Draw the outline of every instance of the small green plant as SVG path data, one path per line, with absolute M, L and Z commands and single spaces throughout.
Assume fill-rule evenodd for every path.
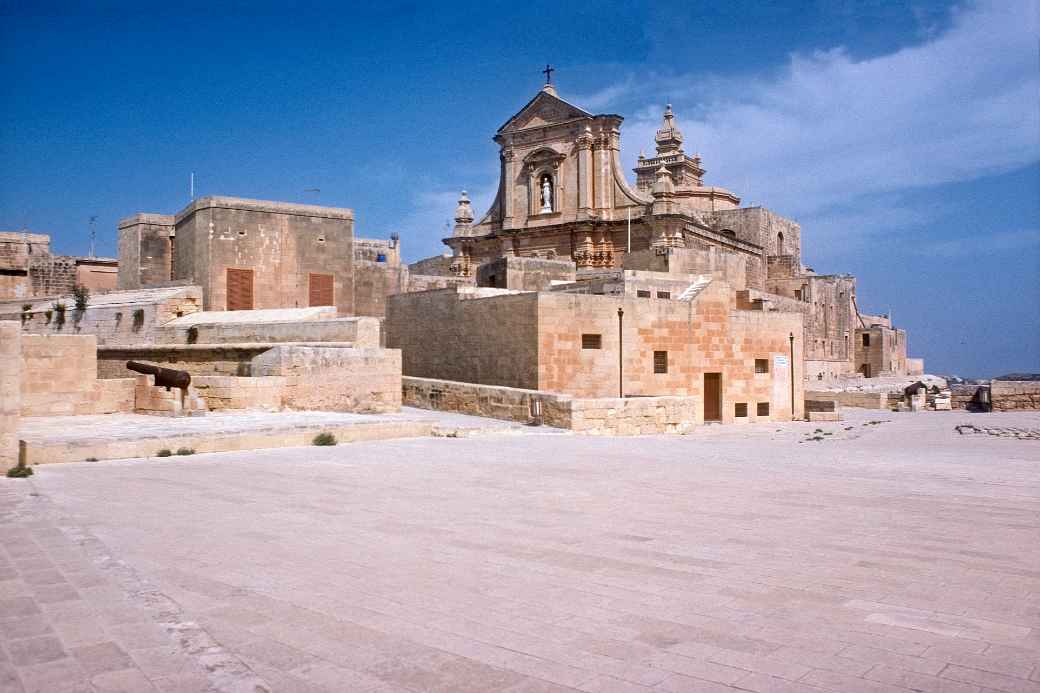
M 90 294 L 89 290 L 87 287 L 76 285 L 73 289 L 73 291 L 75 310 L 81 312 L 85 311 L 88 305 Z
M 142 308 L 134 309 L 133 316 L 133 323 L 132 327 L 135 332 L 139 330 L 143 327 L 144 323 L 144 311 Z
M 121 322 L 123 317 L 123 313 L 121 311 L 115 313 L 114 317 L 117 327 Z
M 19 461 L 17 465 L 6 471 L 6 476 L 10 478 L 25 478 L 33 475 L 34 471 L 31 467 L 25 465 L 23 461 Z
M 327 432 L 323 432 L 316 435 L 312 441 L 312 444 L 316 446 L 333 446 L 337 445 L 337 438 L 331 433 Z
M 55 302 L 52 307 L 55 315 L 55 327 L 60 330 L 65 323 L 66 308 L 67 308 L 65 304 L 61 302 Z
M 195 450 L 193 448 L 181 447 L 176 452 L 176 454 L 182 456 L 191 455 L 195 454 Z
M 53 311 L 51 310 L 46 310 L 45 312 L 46 324 L 50 325 L 53 315 Z
M 814 433 L 818 434 L 823 433 L 823 429 L 818 428 L 816 429 L 815 429 Z
M 187 331 L 186 339 L 188 344 L 196 344 L 198 337 L 198 328 L 195 326 L 191 326 Z
M 33 313 L 31 312 L 32 304 L 23 304 L 22 306 L 21 321 L 23 325 L 29 320 L 33 317 Z
M 89 457 L 85 458 L 85 461 L 90 462 L 97 462 L 99 458 L 91 456 L 93 457 Z
M 157 451 L 156 456 L 159 457 L 168 457 L 172 455 L 171 450 L 165 448 Z

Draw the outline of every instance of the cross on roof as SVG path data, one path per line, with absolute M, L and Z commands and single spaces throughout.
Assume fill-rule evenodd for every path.
M 541 71 L 546 75 L 546 84 L 551 84 L 551 74 L 556 70 L 547 63 L 545 70 Z

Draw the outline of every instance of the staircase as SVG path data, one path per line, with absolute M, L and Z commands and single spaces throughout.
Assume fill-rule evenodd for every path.
M 706 276 L 702 277 L 699 277 L 695 282 L 691 284 L 678 296 L 677 300 L 682 301 L 691 301 L 699 295 L 699 294 L 712 280 L 710 276 Z

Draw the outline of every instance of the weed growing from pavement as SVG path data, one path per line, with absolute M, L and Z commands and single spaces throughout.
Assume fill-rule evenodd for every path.
M 331 433 L 327 432 L 323 432 L 316 435 L 312 440 L 312 444 L 316 446 L 333 446 L 337 445 L 337 438 Z

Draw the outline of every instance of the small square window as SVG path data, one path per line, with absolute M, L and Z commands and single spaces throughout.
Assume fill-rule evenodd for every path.
M 668 351 L 654 351 L 654 374 L 663 374 L 668 372 Z
M 657 294 L 657 298 L 660 299 L 670 299 L 671 295 L 671 293 L 666 291 L 658 291 Z
M 768 416 L 770 412 L 770 404 L 767 402 L 757 402 L 756 412 L 757 416 L 762 417 Z
M 862 336 L 862 344 L 865 348 L 870 346 L 870 335 L 866 333 L 865 332 Z
M 742 418 L 746 418 L 748 415 L 748 407 L 747 403 L 735 403 L 735 417 Z
M 582 349 L 602 349 L 602 338 L 600 334 L 582 334 Z
M 755 374 L 765 374 L 769 372 L 769 363 L 768 359 L 755 359 Z
M 637 297 L 642 298 L 651 298 L 651 292 L 647 290 L 637 290 Z

